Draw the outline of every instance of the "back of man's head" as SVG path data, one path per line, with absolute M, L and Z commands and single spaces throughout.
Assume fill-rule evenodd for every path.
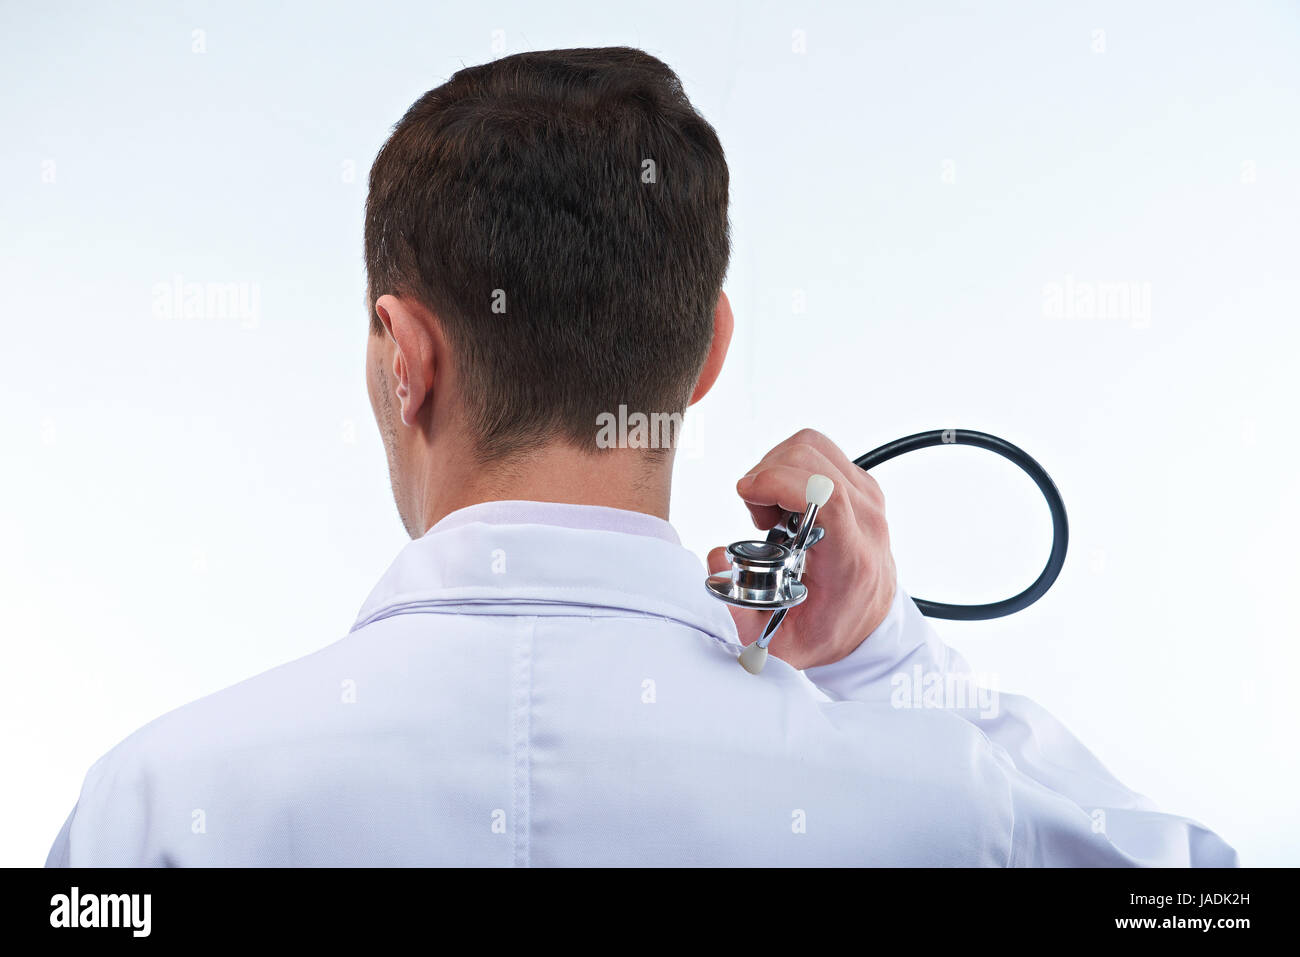
M 712 340 L 714 314 L 729 258 L 728 169 L 715 130 L 693 109 L 672 69 L 639 49 L 604 48 L 521 53 L 461 71 L 420 98 L 399 122 L 371 168 L 364 244 L 374 334 L 384 332 L 372 304 L 383 294 L 413 297 L 435 316 L 454 353 L 464 390 L 466 424 L 483 459 L 503 458 L 530 442 L 560 440 L 595 449 L 598 417 L 623 405 L 633 413 L 681 412 L 687 404 Z

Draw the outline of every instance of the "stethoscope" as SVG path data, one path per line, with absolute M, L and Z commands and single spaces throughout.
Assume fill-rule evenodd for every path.
M 815 525 L 818 510 L 825 506 L 835 488 L 830 478 L 815 474 L 807 482 L 804 511 L 787 513 L 765 540 L 737 541 L 725 549 L 732 571 L 707 577 L 705 586 L 713 596 L 729 604 L 750 609 L 773 611 L 760 637 L 744 649 L 737 658 L 746 671 L 757 675 L 765 666 L 770 642 L 789 610 L 803 602 L 809 594 L 802 580 L 807 551 L 824 538 L 825 528 Z M 1062 570 L 1068 544 L 1068 524 L 1063 500 L 1048 473 L 1024 451 L 997 436 L 971 430 L 951 429 L 923 432 L 895 440 L 854 460 L 854 466 L 867 470 L 905 453 L 939 445 L 969 445 L 995 452 L 1014 463 L 1032 478 L 1049 505 L 1053 528 L 1053 545 L 1046 565 L 1034 582 L 1015 596 L 996 602 L 974 605 L 949 604 L 918 599 L 912 599 L 924 616 L 952 620 L 985 620 L 1003 617 L 1030 606 L 1048 591 Z

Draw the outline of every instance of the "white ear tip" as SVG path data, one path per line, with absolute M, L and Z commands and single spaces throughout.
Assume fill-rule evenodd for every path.
M 762 671 L 768 656 L 768 648 L 761 647 L 755 642 L 747 646 L 738 657 L 738 661 L 747 672 L 756 675 Z
M 826 504 L 834 490 L 834 483 L 829 477 L 819 474 L 814 474 L 809 478 L 806 488 L 806 502 L 822 507 Z

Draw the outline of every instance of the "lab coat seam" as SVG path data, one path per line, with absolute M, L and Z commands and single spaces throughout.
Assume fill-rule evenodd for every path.
M 577 611 L 578 606 L 565 602 L 554 602 L 554 606 L 576 609 L 569 612 L 548 613 L 544 616 L 524 614 L 525 610 L 536 605 L 551 605 L 545 602 L 525 604 L 503 609 L 495 607 L 491 610 L 469 605 L 443 604 L 433 605 L 414 602 L 387 608 L 353 627 L 354 633 L 389 618 L 406 615 L 428 614 L 455 617 L 467 615 L 486 617 L 528 617 L 534 620 L 539 618 L 588 620 L 595 617 L 610 621 L 626 620 L 665 621 L 690 629 L 726 646 L 730 647 L 739 643 L 695 620 L 632 607 L 601 605 L 586 606 L 622 613 L 596 616 Z
M 512 804 L 513 866 L 530 867 L 531 795 L 531 763 L 530 759 L 532 711 L 532 650 L 536 632 L 536 616 L 520 621 L 521 629 L 515 643 L 512 673 L 512 739 L 513 761 Z
M 1008 839 L 1008 848 L 1006 862 L 1006 868 L 1014 868 L 1016 864 L 1016 810 L 1014 796 L 1010 780 L 1005 769 L 1001 769 L 1007 790 L 1007 797 L 1010 820 L 1010 825 Z
M 1016 868 L 1016 827 L 1017 823 L 1015 789 L 1011 779 L 1011 773 L 998 757 L 998 751 L 1003 750 L 992 741 L 984 730 L 973 724 L 969 724 L 983 741 L 986 746 L 995 766 L 1000 773 L 1006 790 L 1006 797 L 1010 821 L 1005 862 L 1002 866 L 1006 868 Z M 1015 769 L 1014 762 L 1008 754 L 1007 758 Z

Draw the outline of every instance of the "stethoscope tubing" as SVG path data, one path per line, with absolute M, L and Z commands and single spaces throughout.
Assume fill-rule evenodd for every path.
M 1009 598 L 985 604 L 960 605 L 913 598 L 914 603 L 925 616 L 939 619 L 973 621 L 1005 617 L 1032 605 L 1050 589 L 1062 570 L 1068 546 L 1069 530 L 1065 506 L 1057 487 L 1044 468 L 1023 450 L 1001 438 L 982 432 L 960 429 L 943 429 L 918 433 L 892 441 L 853 460 L 856 466 L 868 470 L 905 453 L 941 445 L 968 445 L 992 451 L 1015 464 L 1033 480 L 1047 501 L 1053 526 L 1053 542 L 1047 563 L 1037 578 L 1024 590 Z

